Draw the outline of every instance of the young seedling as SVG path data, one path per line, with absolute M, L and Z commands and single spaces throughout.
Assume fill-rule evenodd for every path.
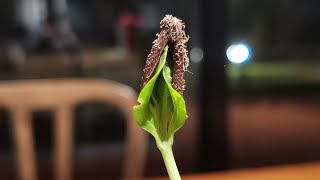
M 173 155 L 172 148 L 175 132 L 182 127 L 186 120 L 186 107 L 183 95 L 185 87 L 184 73 L 186 72 L 189 64 L 189 60 L 187 56 L 186 44 L 189 38 L 185 33 L 185 25 L 181 20 L 167 14 L 161 22 L 160 21 L 161 32 L 157 34 L 157 38 L 153 43 L 151 51 L 147 58 L 146 64 L 143 73 L 141 88 L 142 88 L 138 98 L 140 105 L 134 106 L 134 116 L 137 122 L 143 129 L 152 134 L 156 141 L 156 144 L 162 155 L 169 176 L 171 180 L 180 180 L 181 178 Z M 167 56 L 169 49 L 173 51 L 173 58 Z

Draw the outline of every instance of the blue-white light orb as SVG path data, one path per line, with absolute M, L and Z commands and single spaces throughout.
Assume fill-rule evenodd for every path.
M 249 59 L 250 55 L 250 50 L 248 46 L 245 44 L 241 43 L 239 44 L 234 44 L 228 47 L 227 51 L 226 52 L 227 57 L 232 63 L 236 63 L 238 64 L 243 63 Z

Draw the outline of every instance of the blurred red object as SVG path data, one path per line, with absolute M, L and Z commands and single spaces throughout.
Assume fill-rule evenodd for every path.
M 137 38 L 137 31 L 138 27 L 142 24 L 142 20 L 135 14 L 128 11 L 125 11 L 121 12 L 118 18 L 117 22 L 119 37 L 119 44 L 124 47 L 131 52 L 136 50 Z
M 133 13 L 126 11 L 122 12 L 121 12 L 118 19 L 118 24 L 122 27 L 137 27 L 141 25 L 142 24 L 142 20 L 138 16 Z

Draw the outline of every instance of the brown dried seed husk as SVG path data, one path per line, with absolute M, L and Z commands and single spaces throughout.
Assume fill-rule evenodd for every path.
M 161 54 L 164 48 L 168 42 L 169 38 L 167 35 L 168 34 L 166 31 L 162 31 L 158 34 L 157 35 L 157 39 L 153 41 L 153 43 L 151 51 L 147 58 L 146 64 L 144 69 L 143 70 L 143 74 L 141 88 L 143 88 L 147 83 L 150 79 L 160 59 Z
M 143 73 L 141 88 L 145 86 L 150 79 L 159 61 L 162 52 L 165 46 L 171 41 L 174 45 L 174 56 L 173 58 L 174 62 L 172 76 L 172 87 L 182 95 L 185 89 L 185 85 L 184 74 L 187 69 L 189 65 L 188 52 L 186 48 L 186 44 L 190 38 L 185 34 L 185 25 L 181 20 L 170 15 L 166 15 L 163 20 L 162 19 L 160 23 L 161 31 L 158 35 L 157 33 L 157 39 L 153 43 L 151 51 L 147 58 L 146 64 Z

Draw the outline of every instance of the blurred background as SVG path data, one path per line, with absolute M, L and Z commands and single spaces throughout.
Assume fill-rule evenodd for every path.
M 89 0 L 1 0 L 0 8 L 0 83 L 15 80 L 71 78 L 95 78 L 113 80 L 130 86 L 138 92 L 144 64 L 156 34 L 159 30 L 159 21 L 167 14 L 171 14 L 182 19 L 186 24 L 186 32 L 191 37 L 188 45 L 191 73 L 186 73 L 187 85 L 185 95 L 189 117 L 185 125 L 176 135 L 174 151 L 181 174 L 188 174 L 209 171 L 217 171 L 297 163 L 320 161 L 320 140 L 320 13 L 318 9 L 320 2 L 316 0 L 303 1 L 275 0 L 218 0 L 213 2 L 192 0 Z M 119 179 L 121 172 L 121 162 L 124 150 L 125 120 L 121 111 L 115 107 L 93 102 L 79 105 L 75 110 L 74 171 L 75 179 Z M 39 171 L 40 179 L 52 179 L 53 127 L 53 112 L 35 111 L 33 115 L 33 123 Z M 16 179 L 15 154 L 9 115 L 6 109 L 2 107 L 0 115 L 0 179 Z M 145 177 L 166 176 L 166 171 L 159 153 L 152 138 L 150 138 L 145 173 Z

